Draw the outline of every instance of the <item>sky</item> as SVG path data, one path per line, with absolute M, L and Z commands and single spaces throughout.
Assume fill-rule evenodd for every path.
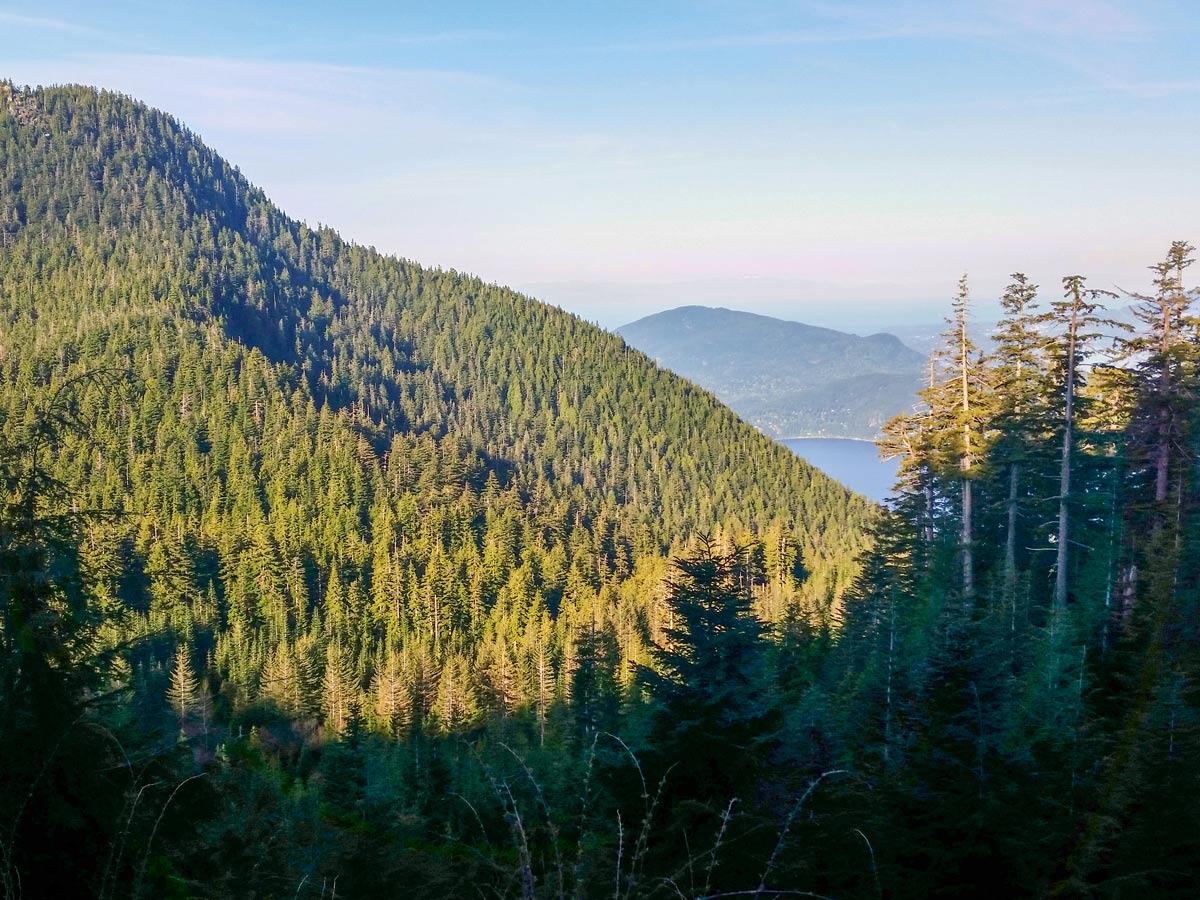
M 1200 143 L 1200 21 L 1193 1 L 1053 0 L 776 2 L 429 2 L 0 2 L 0 76 L 21 84 L 86 83 L 127 93 L 176 115 L 297 219 L 334 226 L 345 237 L 427 265 L 466 271 L 534 294 L 611 327 L 664 308 L 697 301 L 864 332 L 940 317 L 964 271 L 984 316 L 1013 271 L 1025 271 L 1055 297 L 1061 276 L 1080 272 L 1096 287 L 1146 289 L 1146 267 L 1163 257 L 1172 239 L 1200 240 L 1200 185 L 1194 163 Z

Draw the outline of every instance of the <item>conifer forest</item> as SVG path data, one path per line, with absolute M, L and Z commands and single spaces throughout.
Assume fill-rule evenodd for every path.
M 977 328 L 970 283 L 948 271 L 946 331 L 929 363 L 919 403 L 887 423 L 880 451 L 901 461 L 895 494 L 882 508 L 850 492 L 735 416 L 713 397 L 586 320 L 479 278 L 395 258 L 290 219 L 183 124 L 126 96 L 79 87 L 25 88 L 0 81 L 0 882 L 3 898 L 645 898 L 1195 897 L 1200 889 L 1200 313 L 1191 243 L 1175 241 L 1122 293 L 1096 288 L 1082 272 L 1045 285 L 1014 273 L 995 330 Z

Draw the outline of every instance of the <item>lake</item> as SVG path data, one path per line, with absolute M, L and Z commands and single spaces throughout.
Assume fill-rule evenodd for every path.
M 880 460 L 875 444 L 869 441 L 831 438 L 795 438 L 780 441 L 797 455 L 853 490 L 874 500 L 880 502 L 892 492 L 898 468 L 898 460 Z

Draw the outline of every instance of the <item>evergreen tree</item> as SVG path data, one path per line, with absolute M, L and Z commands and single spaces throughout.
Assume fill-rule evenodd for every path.
M 589 745 L 597 733 L 611 729 L 615 725 L 621 692 L 617 675 L 618 653 L 617 642 L 610 631 L 599 626 L 594 617 L 579 629 L 574 644 L 575 664 L 571 676 L 570 699 L 581 746 Z
M 49 469 L 69 433 L 83 431 L 78 395 L 95 383 L 105 388 L 110 379 L 89 374 L 61 382 L 43 402 L 27 409 L 21 418 L 0 415 L 0 618 L 0 887 L 6 897 L 83 895 L 91 889 L 105 848 L 113 835 L 111 812 L 120 805 L 122 786 L 110 779 L 113 745 L 99 732 L 97 715 L 110 678 L 119 675 L 98 639 L 99 611 L 80 551 L 85 521 L 70 502 L 65 486 Z M 62 865 L 61 847 L 73 845 L 81 833 L 90 833 L 93 843 L 77 847 L 72 866 Z
M 348 655 L 344 649 L 337 644 L 331 643 L 326 650 L 322 694 L 322 709 L 326 729 L 334 736 L 343 736 L 357 715 L 359 700 L 354 672 Z
M 1155 295 L 1133 294 L 1139 302 L 1133 312 L 1145 328 L 1142 333 L 1121 342 L 1124 357 L 1137 360 L 1139 395 L 1133 433 L 1134 443 L 1145 447 L 1147 461 L 1152 472 L 1153 496 L 1155 504 L 1166 505 L 1170 492 L 1172 476 L 1183 469 L 1178 465 L 1172 466 L 1172 457 L 1188 443 L 1181 430 L 1188 420 L 1188 411 L 1195 398 L 1193 393 L 1197 350 L 1196 321 L 1189 314 L 1195 294 L 1184 289 L 1184 272 L 1193 262 L 1194 247 L 1178 240 L 1173 244 L 1164 260 L 1153 267 Z
M 692 795 L 718 806 L 754 786 L 764 771 L 780 725 L 780 716 L 769 680 L 763 626 L 753 615 L 751 597 L 745 581 L 745 551 L 721 552 L 710 540 L 702 537 L 694 554 L 677 559 L 667 602 L 675 623 L 665 630 L 665 643 L 654 650 L 654 668 L 642 668 L 642 681 L 653 703 L 651 742 L 661 759 L 678 767 L 673 777 L 698 793 Z
M 969 335 L 968 321 L 969 305 L 969 290 L 966 275 L 960 279 L 958 292 L 953 304 L 952 332 L 948 335 L 954 342 L 947 355 L 951 360 L 958 401 L 954 404 L 957 422 L 960 430 L 959 465 L 962 473 L 961 496 L 960 550 L 962 562 L 962 589 L 964 598 L 968 605 L 973 604 L 975 597 L 974 504 L 973 473 L 978 445 L 975 424 L 978 403 L 973 401 L 978 393 L 977 350 Z
M 24 90 L 0 83 L 0 825 L 0 868 L 8 894 L 72 896 L 314 896 L 329 884 L 368 898 L 402 882 L 416 895 L 568 895 L 566 848 L 576 851 L 577 896 L 615 893 L 768 893 L 767 880 L 825 896 L 1194 894 L 1200 750 L 1200 515 L 1196 335 L 1184 278 L 1192 250 L 1179 242 L 1157 267 L 1122 368 L 1096 364 L 1099 295 L 1077 276 L 1044 321 L 1027 278 L 1013 276 L 994 354 L 982 361 L 971 343 L 964 281 L 919 410 L 889 423 L 886 449 L 903 457 L 896 497 L 882 516 L 614 337 L 575 318 L 475 278 L 392 259 L 289 219 L 184 127 L 123 97 L 79 88 Z M 214 688 L 211 746 L 161 740 L 166 697 L 189 733 Z M 99 367 L 139 380 L 136 398 L 84 376 Z M 714 534 L 666 580 L 667 560 L 701 530 Z M 788 625 L 774 647 L 763 621 Z
M 183 721 L 202 714 L 201 687 L 192 664 L 190 651 L 184 644 L 180 644 L 177 648 L 174 656 L 167 696 L 168 700 L 179 719 Z
M 1110 292 L 1085 288 L 1086 279 L 1078 275 L 1063 277 L 1064 298 L 1052 303 L 1052 321 L 1063 329 L 1057 350 L 1062 400 L 1061 444 L 1058 499 L 1058 523 L 1055 538 L 1056 556 L 1055 585 L 1053 599 L 1055 616 L 1060 618 L 1066 607 L 1069 583 L 1070 514 L 1072 501 L 1071 482 L 1079 389 L 1083 382 L 1082 365 L 1094 343 L 1101 335 L 1096 329 L 1111 322 L 1098 316 L 1100 298 L 1116 296 Z
M 1049 318 L 1035 309 L 1037 289 L 1023 273 L 1015 273 L 1001 300 L 1005 316 L 997 326 L 989 373 L 991 401 L 988 427 L 996 433 L 989 450 L 989 461 L 1005 482 L 1003 590 L 1007 603 L 1014 604 L 1018 569 L 1018 549 L 1026 533 L 1021 519 L 1030 512 L 1022 509 L 1030 478 L 1037 470 L 1036 450 L 1043 445 L 1049 426 L 1051 387 L 1048 381 L 1048 339 L 1042 332 Z

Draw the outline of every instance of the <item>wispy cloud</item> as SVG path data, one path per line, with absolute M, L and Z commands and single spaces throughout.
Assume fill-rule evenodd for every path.
M 266 56 L 279 59 L 340 58 L 358 58 L 364 55 L 377 56 L 381 53 L 424 50 L 460 49 L 468 46 L 482 48 L 492 45 L 515 41 L 521 37 L 520 32 L 489 29 L 463 29 L 423 32 L 410 32 L 382 30 L 352 34 L 332 34 L 305 29 L 297 29 L 285 36 L 259 45 L 261 52 Z
M 800 5 L 807 21 L 805 28 L 781 27 L 779 22 L 752 30 L 731 29 L 718 34 L 656 36 L 601 45 L 588 49 L 613 52 L 672 52 L 916 40 L 1027 40 L 1031 38 L 1069 39 L 1074 42 L 1126 41 L 1147 35 L 1153 30 L 1148 21 L 1135 11 L 1110 0 L 968 0 L 949 4 L 932 0 L 909 0 L 905 2 L 829 2 L 818 0 Z
M 1124 41 L 1146 36 L 1154 30 L 1151 23 L 1132 7 L 1107 0 L 1005 0 L 984 5 L 985 15 L 1012 32 L 1027 32 L 1079 40 L 1104 41 Z
M 398 127 L 428 122 L 431 113 L 449 116 L 482 100 L 496 103 L 517 93 L 517 86 L 503 79 L 457 70 L 384 68 L 308 62 L 263 61 L 220 57 L 123 54 L 115 55 L 81 55 L 66 59 L 15 61 L 6 66 L 15 80 L 33 83 L 78 82 L 121 91 L 180 115 L 197 129 L 265 136 L 303 135 L 310 138 L 329 136 L 353 143 L 365 134 L 393 133 Z
M 878 29 L 869 31 L 849 32 L 811 30 L 807 31 L 781 31 L 647 39 L 606 44 L 585 48 L 593 52 L 683 52 L 699 50 L 712 50 L 856 43 L 883 40 L 899 36 L 899 31 Z
M 1165 81 L 1157 80 L 1114 80 L 1109 82 L 1111 88 L 1137 98 L 1149 100 L 1166 98 L 1183 95 L 1193 95 L 1200 94 L 1200 80 L 1171 80 Z
M 1150 50 L 1162 36 L 1162 27 L 1145 5 L 1121 0 L 967 0 L 949 4 L 932 0 L 909 0 L 903 3 L 873 1 L 840 3 L 815 0 L 802 7 L 834 29 L 858 29 L 858 33 L 887 39 L 969 42 L 1047 63 L 1077 80 L 1069 93 L 1078 98 L 1084 85 L 1103 94 L 1118 94 L 1147 100 L 1194 92 L 1195 80 L 1151 74 L 1157 62 Z
M 949 4 L 932 0 L 909 0 L 905 2 L 869 2 L 831 3 L 818 0 L 804 6 L 810 13 L 828 21 L 898 36 L 934 38 L 1012 38 L 1035 35 L 1060 37 L 1078 41 L 1130 40 L 1153 32 L 1152 25 L 1135 7 L 1110 0 L 967 0 Z
M 403 33 L 371 35 L 362 38 L 361 43 L 382 46 L 440 45 L 447 44 L 506 41 L 518 37 L 517 32 L 485 29 L 464 29 L 422 33 Z
M 0 30 L 7 38 L 1 75 L 29 83 L 81 82 L 123 91 L 178 116 L 296 216 L 333 223 L 349 235 L 427 262 L 476 270 L 503 281 L 604 278 L 674 279 L 751 272 L 906 282 L 995 257 L 1006 267 L 1070 245 L 1141 263 L 1142 246 L 1193 228 L 1192 204 L 1175 187 L 1190 169 L 1199 81 L 1189 65 L 1196 28 L 1180 0 L 1145 8 L 1129 0 L 710 0 L 676 16 L 648 8 L 636 15 L 525 8 L 523 16 L 400 15 L 363 23 L 298 7 L 294 19 L 251 9 L 235 20 L 210 15 L 211 0 L 182 18 L 159 17 L 151 4 L 125 19 L 95 12 L 84 21 L 114 32 L 99 42 L 43 6 L 0 0 Z M 1136 146 L 1133 133 L 1171 137 Z M 860 261 L 863 245 L 872 246 L 869 272 Z
M 62 19 L 29 15 L 8 10 L 0 9 L 0 22 L 6 26 L 31 30 L 49 31 L 76 34 L 93 34 L 97 33 L 95 29 Z

